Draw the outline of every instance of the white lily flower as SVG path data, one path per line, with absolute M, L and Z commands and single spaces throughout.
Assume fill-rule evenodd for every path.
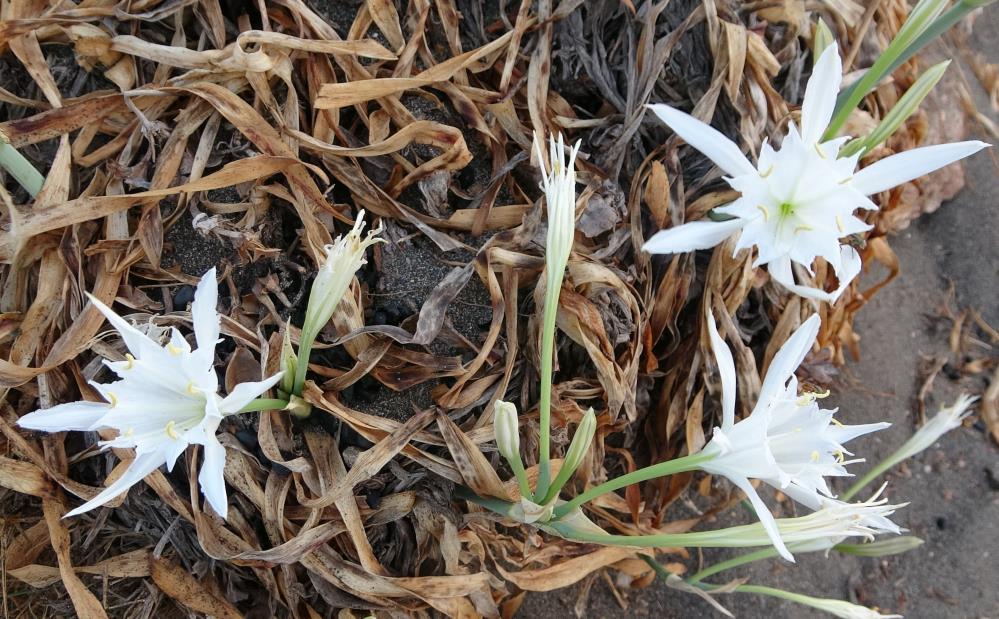
M 952 406 L 941 408 L 936 415 L 922 425 L 907 442 L 889 457 L 893 464 L 911 457 L 923 451 L 931 446 L 941 437 L 948 432 L 960 426 L 965 418 L 971 414 L 970 408 L 973 403 L 977 401 L 979 397 L 961 394 Z
M 204 460 L 199 476 L 201 490 L 215 512 L 224 518 L 227 514 L 227 498 L 224 479 L 225 450 L 216 437 L 216 432 L 223 416 L 236 413 L 279 381 L 281 373 L 259 382 L 241 383 L 224 398 L 218 395 L 218 380 L 214 367 L 214 349 L 220 335 L 220 319 L 217 313 L 217 285 L 213 268 L 199 282 L 191 308 L 197 350 L 193 350 L 175 327 L 166 346 L 160 346 L 94 297 L 89 298 L 118 332 L 129 351 L 125 361 L 103 361 L 121 379 L 109 384 L 90 383 L 108 402 L 73 402 L 30 413 L 17 420 L 21 427 L 49 432 L 115 429 L 118 437 L 100 443 L 103 448 L 134 448 L 136 458 L 119 478 L 93 498 L 66 515 L 73 516 L 102 505 L 125 492 L 164 463 L 169 471 L 189 444 L 198 444 L 204 447 Z
M 884 615 L 877 610 L 842 600 L 815 597 L 803 595 L 799 597 L 804 599 L 795 598 L 794 601 L 825 612 L 842 619 L 903 619 L 903 615 L 896 614 Z
M 365 213 L 362 209 L 358 214 L 351 232 L 337 238 L 333 243 L 325 247 L 326 258 L 316 277 L 311 290 L 302 329 L 303 333 L 311 332 L 318 333 L 331 318 L 337 306 L 349 287 L 357 270 L 366 263 L 365 252 L 368 247 L 384 240 L 376 236 L 382 231 L 381 227 L 369 231 L 365 237 L 361 236 L 365 227 L 364 217 Z
M 538 137 L 534 135 L 534 146 L 539 166 L 542 170 L 542 187 L 545 193 L 548 212 L 548 224 L 545 253 L 547 274 L 550 281 L 561 282 L 574 240 L 576 195 L 575 190 L 576 181 L 575 162 L 581 143 L 577 141 L 570 151 L 566 162 L 564 138 L 560 133 L 557 140 L 549 135 L 548 162 L 549 172 L 545 172 L 544 163 L 545 159 Z
M 735 369 L 730 351 L 716 331 L 713 315 L 708 315 L 708 330 L 722 382 L 722 425 L 715 429 L 711 440 L 701 452 L 715 457 L 701 465 L 702 470 L 725 477 L 745 492 L 776 547 L 786 559 L 793 560 L 782 539 L 772 515 L 749 479 L 758 479 L 782 491 L 796 501 L 812 509 L 818 509 L 828 505 L 832 495 L 824 477 L 850 475 L 843 466 L 860 460 L 845 461 L 843 444 L 859 436 L 888 427 L 888 423 L 845 426 L 832 419 L 835 411 L 819 409 L 815 394 L 797 395 L 798 385 L 794 373 L 815 341 L 820 324 L 819 316 L 813 315 L 801 325 L 775 355 L 763 383 L 756 406 L 746 419 L 735 423 Z
M 714 247 L 736 232 L 741 232 L 735 251 L 755 246 L 759 250 L 753 266 L 766 265 L 773 279 L 797 295 L 833 303 L 861 270 L 861 257 L 850 245 L 840 243 L 841 238 L 868 230 L 872 227 L 852 214 L 858 209 L 874 210 L 878 207 L 867 197 L 900 185 L 968 156 L 989 145 L 975 140 L 920 148 L 887 157 L 857 172 L 858 155 L 838 158 L 839 150 L 851 138 L 842 137 L 821 141 L 833 113 L 842 78 L 842 65 L 836 45 L 829 45 L 822 54 L 807 85 L 802 108 L 800 133 L 792 122 L 778 151 L 765 142 L 754 167 L 736 144 L 715 129 L 685 113 L 665 105 L 648 106 L 678 135 L 709 158 L 727 174 L 727 184 L 742 194 L 737 200 L 714 211 L 733 218 L 722 222 L 700 220 L 658 232 L 642 248 L 649 253 L 678 253 Z M 811 272 L 815 257 L 822 257 L 835 271 L 840 286 L 832 293 L 796 283 L 792 270 L 792 261 Z
M 880 491 L 865 502 L 851 503 L 827 499 L 821 501 L 821 508 L 805 516 L 775 520 L 775 526 L 782 540 L 793 547 L 805 547 L 814 550 L 822 547 L 831 539 L 838 543 L 849 537 L 872 539 L 879 534 L 900 532 L 900 528 L 887 518 L 905 504 L 896 505 L 888 504 L 886 499 L 880 499 Z M 759 546 L 763 536 L 773 542 L 773 535 L 762 521 L 758 524 L 724 529 L 718 532 L 739 546 Z M 782 555 L 793 561 L 786 548 Z

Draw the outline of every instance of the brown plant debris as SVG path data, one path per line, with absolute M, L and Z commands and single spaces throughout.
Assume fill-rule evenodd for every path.
M 455 483 L 501 498 L 515 492 L 492 445 L 492 402 L 514 400 L 535 433 L 544 229 L 537 170 L 530 161 L 531 134 L 561 131 L 582 144 L 577 233 L 559 310 L 553 423 L 555 448 L 562 449 L 588 406 L 598 411 L 597 439 L 567 492 L 697 447 L 716 414 L 717 377 L 708 356 L 702 316 L 712 307 L 739 359 L 740 391 L 752 394 L 770 357 L 809 309 L 751 268 L 751 255 L 723 246 L 712 252 L 651 258 L 637 249 L 659 227 L 697 217 L 731 198 L 716 169 L 645 114 L 645 103 L 662 102 L 690 110 L 753 150 L 795 118 L 810 65 L 811 23 L 821 14 L 860 69 L 868 65 L 898 29 L 908 9 L 904 0 L 885 0 L 866 21 L 861 2 L 613 1 L 347 0 L 67 2 L 0 1 L 0 130 L 47 178 L 34 201 L 9 178 L 0 187 L 0 484 L 5 612 L 10 616 L 233 617 L 487 616 L 512 615 L 527 590 L 551 590 L 611 566 L 638 584 L 652 577 L 633 551 L 572 543 L 504 522 L 452 497 Z M 229 418 L 221 427 L 232 503 L 227 522 L 201 510 L 194 449 L 170 474 L 159 470 L 109 506 L 66 521 L 61 514 L 120 472 L 131 453 L 103 454 L 91 433 L 38 436 L 15 429 L 17 416 L 56 403 L 97 396 L 87 382 L 105 372 L 98 358 L 123 358 L 124 348 L 83 294 L 90 293 L 144 327 L 189 326 L 193 284 L 208 267 L 219 267 L 224 340 L 216 352 L 228 384 L 276 367 L 283 328 L 296 333 L 323 245 L 346 230 L 362 208 L 385 225 L 389 244 L 378 247 L 316 347 L 307 397 L 317 411 L 305 422 L 274 411 Z M 698 525 L 669 509 L 694 477 L 687 475 L 643 485 L 596 503 L 588 515 L 610 530 L 627 533 L 681 531 Z M 852 317 L 884 282 L 863 290 L 855 284 L 836 306 L 824 308 L 820 347 L 804 366 L 814 382 L 823 382 L 856 342 Z M 927 180 L 882 194 L 863 257 L 899 270 L 886 235 L 920 212 L 937 183 Z M 867 98 L 854 128 L 880 117 L 918 75 L 912 62 Z M 932 108 L 914 119 L 871 159 L 926 141 Z M 691 499 L 706 516 L 735 500 L 704 485 Z M 982 404 L 996 433 L 996 393 Z M 814 284 L 835 286 L 827 268 L 819 267 Z M 523 445 L 528 464 L 537 462 L 537 443 Z

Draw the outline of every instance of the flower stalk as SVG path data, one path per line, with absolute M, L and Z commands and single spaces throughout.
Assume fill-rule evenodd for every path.
M 298 351 L 294 361 L 295 370 L 290 395 L 301 396 L 312 348 L 319 333 L 329 321 L 350 285 L 357 270 L 366 263 L 365 254 L 366 248 L 384 240 L 377 236 L 382 228 L 371 230 L 362 238 L 364 227 L 364 211 L 360 210 L 352 231 L 345 235 L 337 238 L 334 243 L 326 246 L 326 258 L 312 286 L 301 331 Z M 283 346 L 282 360 L 291 365 L 286 354 Z M 303 411 L 306 417 L 309 412 Z
M 591 488 L 556 508 L 554 512 L 554 518 L 558 519 L 575 509 L 603 495 L 636 483 L 674 474 L 696 470 L 714 458 L 714 455 L 701 452 L 649 466 L 618 477 Z
M 914 456 L 928 448 L 946 433 L 960 426 L 964 419 L 971 414 L 970 408 L 979 398 L 961 394 L 952 406 L 941 409 L 938 413 L 915 432 L 909 440 L 856 481 L 842 496 L 844 500 L 848 500 L 888 470 L 903 461 Z
M 535 153 L 542 171 L 542 183 L 548 211 L 548 224 L 545 253 L 545 271 L 546 285 L 543 309 L 540 354 L 540 390 L 539 413 L 540 428 L 539 449 L 539 474 L 535 496 L 548 496 L 551 477 L 550 465 L 551 407 L 551 393 L 553 381 L 554 340 L 559 296 L 573 242 L 575 225 L 575 161 L 580 145 L 579 141 L 571 148 L 567 161 L 565 144 L 560 133 L 557 141 L 552 135 L 549 139 L 548 160 L 550 171 L 545 171 L 545 157 L 536 135 L 534 141 Z

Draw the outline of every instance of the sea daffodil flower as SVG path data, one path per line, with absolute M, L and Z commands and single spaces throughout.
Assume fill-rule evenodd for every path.
M 962 425 L 963 421 L 972 413 L 971 407 L 979 398 L 962 393 L 951 407 L 942 407 L 937 414 L 920 427 L 908 441 L 898 450 L 889 457 L 895 463 L 909 458 L 923 451 L 931 446 L 946 433 Z
M 794 373 L 815 341 L 820 324 L 819 316 L 813 315 L 795 331 L 774 357 L 763 382 L 757 403 L 749 417 L 735 423 L 735 369 L 731 353 L 717 332 L 713 316 L 709 312 L 708 329 L 722 384 L 722 424 L 714 430 L 711 440 L 700 453 L 714 456 L 699 466 L 702 470 L 726 477 L 746 494 L 777 549 L 786 559 L 793 560 L 782 539 L 772 515 L 749 480 L 758 479 L 782 491 L 796 501 L 812 509 L 837 506 L 824 478 L 830 476 L 848 476 L 842 454 L 849 454 L 842 445 L 859 436 L 888 427 L 885 422 L 852 426 L 841 425 L 833 419 L 835 411 L 819 409 L 815 394 L 798 395 L 798 384 Z M 883 528 L 893 527 L 880 522 Z
M 224 479 L 225 450 L 216 437 L 217 428 L 225 415 L 237 413 L 280 380 L 281 373 L 262 381 L 238 384 L 225 398 L 217 394 L 219 384 L 214 365 L 214 350 L 220 335 L 220 319 L 216 309 L 218 292 L 213 268 L 203 276 L 197 287 L 191 310 L 197 349 L 193 349 L 175 327 L 168 342 L 164 347 L 141 332 L 93 296 L 89 298 L 118 332 L 129 351 L 125 361 L 103 361 L 121 379 L 108 384 L 90 383 L 105 399 L 107 403 L 82 401 L 64 404 L 27 414 L 17 421 L 22 428 L 52 432 L 115 429 L 118 437 L 99 443 L 104 448 L 134 448 L 136 457 L 121 476 L 92 499 L 66 514 L 73 516 L 102 505 L 125 492 L 164 463 L 170 471 L 180 455 L 191 444 L 203 445 L 204 459 L 198 479 L 203 494 L 216 513 L 225 518 L 227 514 L 227 498 Z
M 550 488 L 550 426 L 553 351 L 558 302 L 565 271 L 573 245 L 575 230 L 576 183 L 575 162 L 580 146 L 578 141 L 571 149 L 566 160 L 564 140 L 560 133 L 557 141 L 553 136 L 549 136 L 548 170 L 545 169 L 545 159 L 540 140 L 534 135 L 534 149 L 542 175 L 541 186 L 544 192 L 548 215 L 545 254 L 545 295 L 543 309 L 540 352 L 540 391 L 539 414 L 540 427 L 539 446 L 539 475 L 536 489 L 537 495 L 546 496 Z
M 725 173 L 728 184 L 742 195 L 732 203 L 713 210 L 731 219 L 723 221 L 698 220 L 658 232 L 642 248 L 649 253 L 678 253 L 714 247 L 736 232 L 740 233 L 735 250 L 757 247 L 754 266 L 767 265 L 771 278 L 797 295 L 833 303 L 861 270 L 861 258 L 854 248 L 840 240 L 872 228 L 853 214 L 858 209 L 877 210 L 868 197 L 919 177 L 968 156 L 989 145 L 975 140 L 918 148 L 885 158 L 857 172 L 858 155 L 838 157 L 849 136 L 821 141 L 833 113 L 842 78 L 842 65 L 836 45 L 829 45 L 821 55 L 808 82 L 802 107 L 800 132 L 792 122 L 778 150 L 764 142 L 755 166 L 745 157 L 738 146 L 714 128 L 667 105 L 650 105 L 650 109 L 680 137 L 710 158 Z M 835 270 L 840 286 L 831 292 L 796 283 L 791 264 L 796 262 L 811 273 L 816 256 L 822 258 Z
M 358 214 L 353 228 L 345 235 L 340 236 L 331 244 L 325 246 L 326 257 L 312 285 L 301 330 L 301 335 L 294 380 L 287 378 L 283 390 L 300 397 L 305 378 L 310 354 L 316 337 L 329 321 L 350 285 L 358 269 L 366 263 L 365 254 L 368 247 L 385 240 L 377 236 L 382 231 L 381 227 L 371 230 L 363 237 L 365 211 L 361 210 Z
M 970 408 L 979 398 L 962 393 L 951 407 L 942 407 L 938 413 L 917 430 L 909 440 L 866 473 L 843 494 L 844 499 L 849 499 L 871 482 L 887 470 L 905 460 L 914 456 L 928 448 L 949 431 L 961 426 L 963 421 L 971 414 Z

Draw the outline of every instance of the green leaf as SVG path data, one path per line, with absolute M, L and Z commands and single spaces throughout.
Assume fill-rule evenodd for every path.
M 935 65 L 922 74 L 867 137 L 852 141 L 845 146 L 840 153 L 841 156 L 850 156 L 854 154 L 868 152 L 891 137 L 898 129 L 918 108 L 942 77 L 950 64 L 949 60 Z

